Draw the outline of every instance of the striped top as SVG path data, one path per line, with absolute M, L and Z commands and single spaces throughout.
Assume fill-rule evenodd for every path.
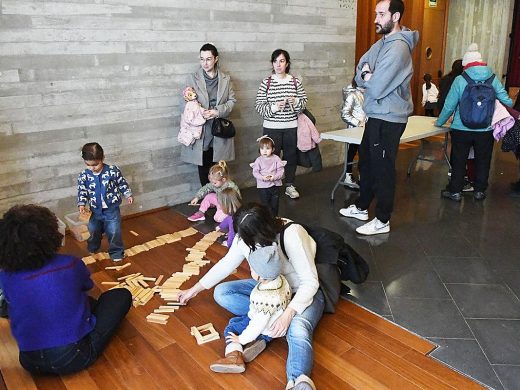
M 307 102 L 307 96 L 300 80 L 289 74 L 283 79 L 274 74 L 264 79 L 260 85 L 257 94 L 255 107 L 259 114 L 264 118 L 263 127 L 273 129 L 297 128 L 297 114 L 305 109 Z M 295 96 L 295 103 L 293 107 L 288 104 L 280 111 L 275 103 L 291 96 Z

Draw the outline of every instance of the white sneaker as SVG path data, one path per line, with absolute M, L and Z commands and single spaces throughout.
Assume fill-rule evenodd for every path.
M 354 189 L 358 189 L 360 188 L 358 182 L 357 184 L 353 178 L 351 173 L 346 173 L 344 181 L 344 185 L 345 185 L 350 188 Z
M 356 205 L 353 204 L 349 206 L 350 207 L 340 209 L 339 212 L 342 216 L 348 217 L 355 218 L 359 220 L 365 221 L 369 219 L 368 214 L 368 210 L 362 210 L 358 209 Z
M 376 218 L 373 219 L 373 220 L 357 228 L 356 231 L 357 233 L 365 235 L 372 235 L 385 233 L 389 233 L 390 229 L 390 225 L 388 220 L 387 224 L 382 222 Z
M 300 195 L 294 186 L 295 185 L 291 185 L 286 187 L 285 194 L 291 198 L 292 199 L 296 199 L 300 197 Z

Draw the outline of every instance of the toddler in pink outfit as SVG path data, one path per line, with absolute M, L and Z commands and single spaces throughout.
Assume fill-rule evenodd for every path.
M 265 135 L 257 139 L 260 155 L 250 166 L 253 168 L 253 175 L 257 181 L 257 185 L 262 203 L 270 208 L 275 217 L 278 213 L 280 187 L 282 186 L 282 179 L 284 175 L 284 168 L 287 162 L 280 159 L 278 155 L 274 154 L 275 147 L 274 142 L 269 136 Z
M 234 189 L 240 197 L 240 191 L 237 185 L 230 179 L 227 165 L 225 161 L 221 160 L 216 164 L 211 167 L 208 176 L 210 182 L 202 187 L 196 194 L 194 198 L 190 201 L 189 205 L 198 205 L 199 200 L 203 200 L 200 204 L 199 210 L 189 217 L 188 220 L 193 221 L 200 221 L 205 220 L 205 212 L 211 207 L 216 207 L 217 210 L 214 216 L 214 220 L 219 223 L 223 221 L 228 215 L 223 211 L 216 195 L 228 187 Z

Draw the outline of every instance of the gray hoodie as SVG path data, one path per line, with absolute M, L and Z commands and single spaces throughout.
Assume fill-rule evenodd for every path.
M 410 83 L 413 73 L 413 69 L 411 53 L 418 41 L 420 34 L 416 31 L 412 31 L 405 27 L 401 27 L 401 31 L 392 34 L 377 41 L 361 58 L 357 67 L 355 79 L 359 87 L 366 88 L 363 108 L 367 117 L 380 119 L 391 122 L 406 123 L 409 115 L 413 112 L 413 106 Z M 361 79 L 362 68 L 367 62 L 372 72 L 371 78 L 366 82 Z

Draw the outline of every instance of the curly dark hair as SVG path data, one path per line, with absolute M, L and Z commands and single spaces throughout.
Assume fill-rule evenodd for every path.
M 90 142 L 92 143 L 88 143 L 83 146 L 81 151 L 83 160 L 90 161 L 96 161 L 103 160 L 104 158 L 104 151 L 100 144 L 96 142 Z
M 63 236 L 58 229 L 58 222 L 56 216 L 47 208 L 37 205 L 31 204 L 29 205 L 17 205 L 8 210 L 0 221 L 0 269 L 9 272 L 37 269 L 42 267 L 45 263 L 55 255 L 60 247 Z
M 236 212 L 233 217 L 234 230 L 253 252 L 258 244 L 263 247 L 271 245 L 276 239 L 276 235 L 281 232 L 283 225 L 283 221 L 273 215 L 269 208 L 261 204 L 251 202 L 239 208 Z

